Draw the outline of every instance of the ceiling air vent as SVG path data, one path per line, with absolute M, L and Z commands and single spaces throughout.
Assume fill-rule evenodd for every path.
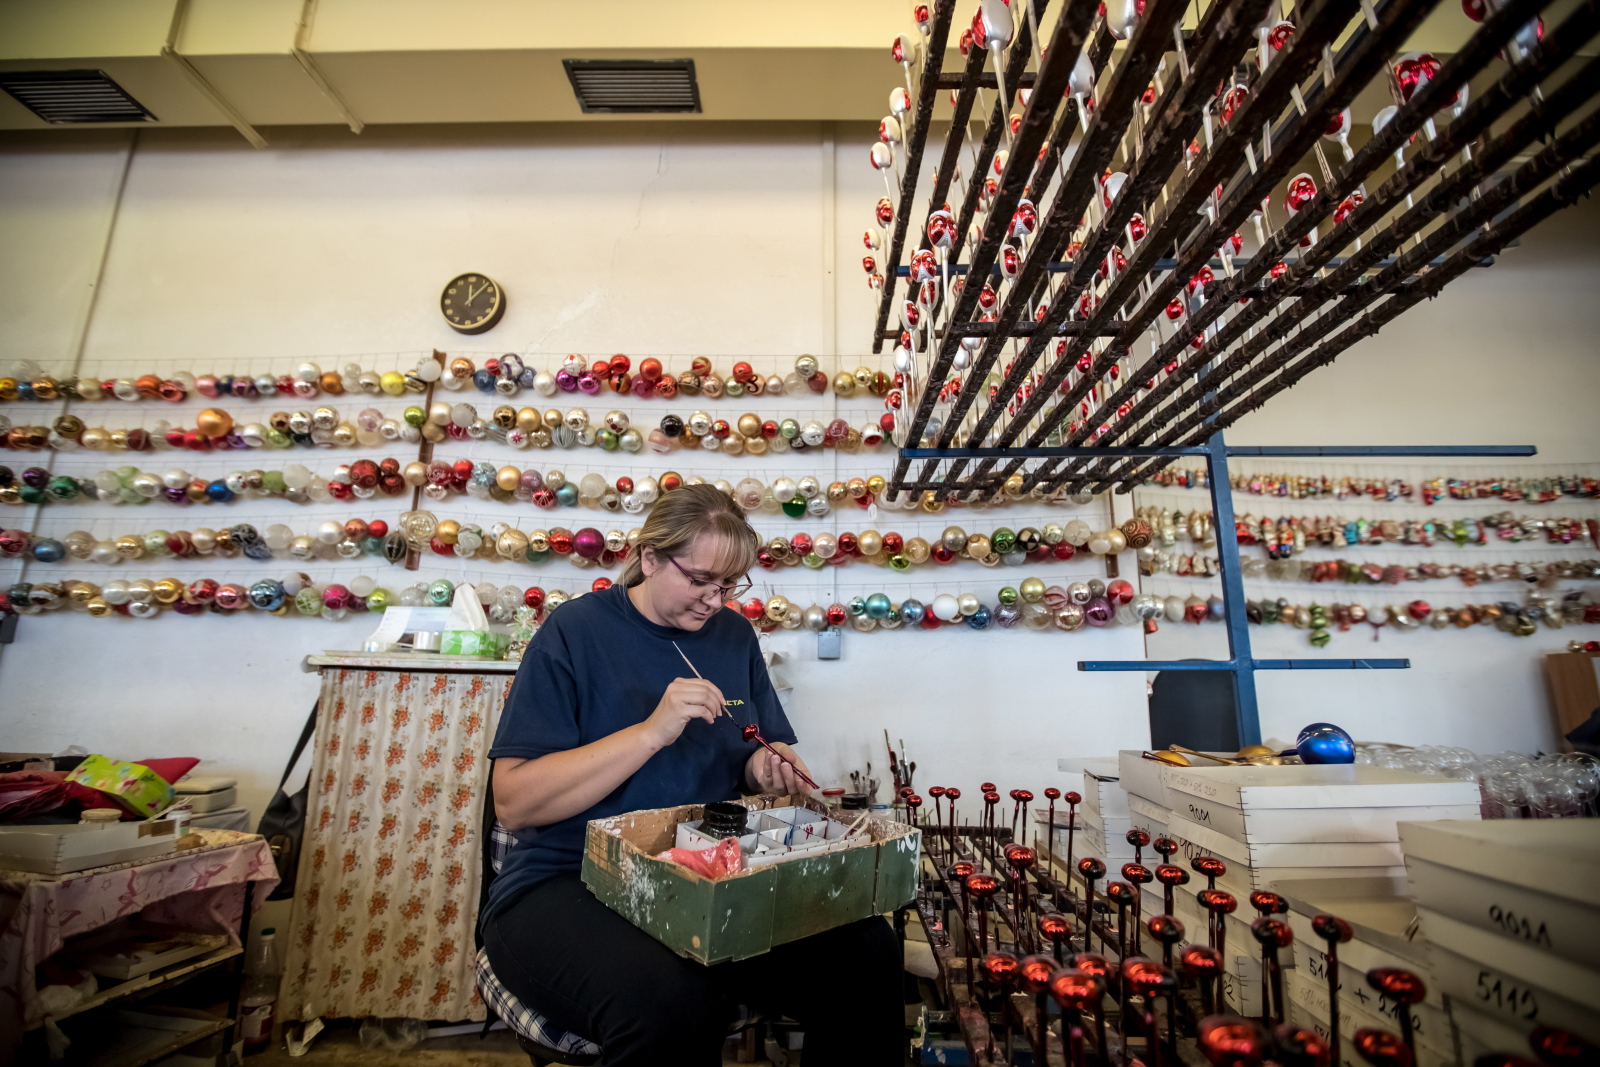
M 154 122 L 157 118 L 130 96 L 105 73 L 95 70 L 8 72 L 0 75 L 0 87 L 44 121 L 55 124 L 134 122 Z
M 699 113 L 701 108 L 693 60 L 564 60 L 563 64 L 574 89 L 579 104 L 583 113 Z

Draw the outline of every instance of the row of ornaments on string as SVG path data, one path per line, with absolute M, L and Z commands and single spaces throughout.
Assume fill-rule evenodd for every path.
M 1268 474 L 1232 471 L 1229 478 L 1233 492 L 1290 499 L 1335 499 L 1365 498 L 1370 502 L 1420 502 L 1428 506 L 1443 500 L 1458 501 L 1497 500 L 1509 503 L 1546 504 L 1565 498 L 1600 499 L 1600 478 L 1581 473 L 1532 476 L 1512 474 L 1473 478 L 1437 476 L 1414 483 L 1405 479 L 1354 475 Z M 1200 489 L 1208 488 L 1206 469 L 1169 467 L 1155 473 L 1145 484 L 1158 487 Z
M 1378 640 L 1379 632 L 1386 627 L 1395 632 L 1412 632 L 1426 627 L 1436 631 L 1487 626 L 1518 637 L 1533 637 L 1541 624 L 1550 629 L 1563 629 L 1566 625 L 1600 624 L 1600 603 L 1588 602 L 1578 592 L 1555 595 L 1543 594 L 1535 590 L 1523 604 L 1508 601 L 1435 607 L 1423 599 L 1400 604 L 1392 603 L 1370 609 L 1360 603 L 1296 604 L 1284 598 L 1246 601 L 1246 621 L 1262 626 L 1283 625 L 1306 631 L 1311 645 L 1325 648 L 1335 633 L 1346 632 L 1364 623 L 1372 627 L 1372 640 Z
M 237 423 L 231 412 L 211 407 L 198 412 L 192 429 L 157 419 L 149 428 L 88 426 L 77 414 L 59 415 L 50 426 L 14 424 L 0 413 L 0 448 L 21 451 L 147 452 L 183 449 L 193 451 L 306 448 L 377 447 L 387 442 L 490 440 L 516 448 L 589 447 L 639 454 L 647 442 L 654 453 L 663 454 L 682 448 L 702 448 L 730 455 L 799 452 L 812 448 L 837 447 L 852 453 L 881 446 L 894 419 L 887 414 L 853 427 L 844 419 L 764 418 L 750 411 L 730 420 L 701 411 L 663 416 L 655 429 L 640 430 L 625 412 L 613 409 L 594 421 L 585 408 L 539 410 L 502 405 L 483 417 L 472 404 L 437 401 L 425 409 L 410 405 L 397 418 L 368 407 L 348 419 L 332 406 L 273 414 L 264 422 Z
M 1515 517 L 1508 511 L 1477 518 L 1438 519 L 1351 519 L 1329 516 L 1256 517 L 1246 513 L 1235 519 L 1236 538 L 1240 545 L 1263 546 L 1269 559 L 1284 559 L 1313 547 L 1330 548 L 1356 546 L 1398 545 L 1428 547 L 1443 544 L 1459 547 L 1538 542 L 1553 545 L 1582 544 L 1587 539 L 1594 548 L 1600 548 L 1600 519 Z M 1206 548 L 1216 544 L 1210 511 L 1180 512 L 1147 505 L 1137 511 L 1159 531 L 1161 544 L 1168 548 L 1186 539 Z
M 929 629 L 961 625 L 971 630 L 1010 629 L 1021 623 L 1029 630 L 1069 632 L 1118 624 L 1141 625 L 1147 633 L 1156 633 L 1160 622 L 1221 622 L 1226 616 L 1220 597 L 1136 595 L 1125 582 L 1090 582 L 1051 587 L 1033 578 L 996 592 L 992 609 L 978 593 L 940 593 L 928 603 L 912 598 L 896 601 L 883 591 L 854 597 L 848 601 L 804 607 L 780 594 L 728 603 L 761 631 L 802 628 L 815 631 L 847 624 L 861 632 L 907 625 Z M 244 584 L 207 578 L 186 582 L 176 578 L 113 580 L 102 585 L 74 579 L 61 582 L 15 583 L 0 590 L 0 614 L 38 614 L 74 608 L 98 617 L 154 618 L 167 609 L 185 615 L 262 611 L 283 617 L 317 617 L 337 621 L 362 612 L 380 612 L 392 605 L 448 605 L 458 586 L 448 578 L 418 583 L 394 593 L 366 574 L 344 583 L 318 583 L 303 573 Z M 1298 605 L 1283 599 L 1246 602 L 1246 617 L 1253 626 L 1285 625 L 1306 631 L 1312 645 L 1326 647 L 1334 633 L 1367 623 L 1375 641 L 1384 626 L 1400 632 L 1488 626 L 1522 638 L 1536 634 L 1541 623 L 1549 629 L 1600 622 L 1600 606 L 1570 593 L 1559 598 L 1531 596 L 1526 604 L 1503 602 L 1435 608 L 1420 599 L 1371 610 L 1358 603 Z M 539 619 L 582 592 L 481 583 L 473 587 L 493 623 L 508 623 L 524 610 Z M 609 589 L 611 581 L 600 577 L 589 589 Z
M 403 561 L 409 551 L 430 551 L 437 555 L 541 564 L 562 555 L 578 566 L 620 563 L 639 539 L 640 529 L 602 531 L 594 527 L 521 530 L 505 522 L 482 526 L 418 511 L 401 514 L 398 529 L 379 519 L 326 520 L 302 535 L 280 522 L 261 529 L 243 522 L 218 531 L 203 527 L 193 531 L 156 529 L 101 538 L 81 529 L 58 538 L 19 529 L 0 529 L 0 561 L 18 559 L 47 564 L 86 561 L 98 564 L 239 555 L 262 561 L 286 556 L 301 561 L 383 557 L 394 563 Z M 802 565 L 815 569 L 858 561 L 903 572 L 924 564 L 947 565 L 964 559 L 990 567 L 1072 560 L 1080 550 L 1104 556 L 1127 546 L 1104 531 L 1096 531 L 1080 519 L 1067 523 L 970 533 L 952 526 L 934 541 L 871 529 L 771 537 L 760 549 L 757 562 L 763 569 Z
M 1342 560 L 1297 560 L 1248 558 L 1241 561 L 1241 573 L 1245 579 L 1319 583 L 1334 582 L 1359 585 L 1394 585 L 1402 583 L 1458 579 L 1468 587 L 1491 582 L 1551 583 L 1559 581 L 1585 581 L 1600 578 L 1600 559 L 1521 561 L 1468 564 L 1426 562 L 1408 565 Z M 1152 547 L 1137 554 L 1141 575 L 1173 574 L 1179 577 L 1210 577 L 1222 574 L 1218 557 L 1173 553 Z
M 769 482 L 751 477 L 732 482 L 669 471 L 654 475 L 607 477 L 592 470 L 574 482 L 561 470 L 548 471 L 469 460 L 423 462 L 361 459 L 336 467 L 328 479 L 297 463 L 278 470 L 237 470 L 219 478 L 200 478 L 178 467 L 160 473 L 127 466 L 82 476 L 57 474 L 38 466 L 15 472 L 0 465 L 0 503 L 23 505 L 92 502 L 139 505 L 157 501 L 179 505 L 273 498 L 304 504 L 401 495 L 419 487 L 433 501 L 464 494 L 483 500 L 528 503 L 546 509 L 577 506 L 642 514 L 660 493 L 687 484 L 714 484 L 751 513 L 820 518 L 839 505 L 940 515 L 949 507 L 969 507 L 975 511 L 1012 504 L 1046 506 L 1083 505 L 1093 498 L 1029 497 L 1020 492 L 1003 494 L 994 501 L 953 502 L 931 491 L 919 495 L 903 492 L 890 499 L 883 475 L 824 481 L 812 475 L 782 475 Z
M 635 374 L 630 357 L 620 354 L 590 361 L 579 355 L 564 356 L 551 371 L 535 369 L 516 353 L 485 359 L 481 368 L 469 357 L 457 356 L 444 363 L 427 354 L 405 369 L 365 370 L 353 362 L 325 372 L 317 362 L 302 362 L 291 374 L 225 374 L 180 372 L 103 379 L 88 374 L 57 379 L 32 362 L 0 380 L 0 402 L 184 401 L 195 398 L 275 399 L 349 395 L 398 396 L 424 393 L 432 384 L 454 392 L 473 390 L 486 394 L 513 397 L 527 390 L 549 398 L 565 393 L 597 394 L 607 392 L 641 398 L 777 396 L 820 396 L 830 391 L 845 398 L 870 390 L 881 397 L 888 389 L 886 374 L 865 366 L 840 371 L 830 379 L 815 356 L 800 355 L 787 375 L 762 375 L 746 360 L 735 361 L 726 376 L 717 372 L 710 357 L 691 357 L 688 370 L 673 374 L 656 356 L 642 359 Z

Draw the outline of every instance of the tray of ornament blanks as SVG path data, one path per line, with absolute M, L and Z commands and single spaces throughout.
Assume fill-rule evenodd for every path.
M 786 806 L 753 813 L 747 823 L 748 832 L 738 838 L 745 867 L 751 868 L 847 847 L 855 842 L 850 841 L 850 825 L 804 807 Z M 675 847 L 699 851 L 717 847 L 722 839 L 702 833 L 699 821 L 678 824 Z
M 782 839 L 801 816 L 773 809 L 800 809 L 818 817 L 793 828 L 825 822 L 828 834 L 839 833 L 819 802 L 811 798 L 760 796 L 740 799 L 760 827 L 746 837 L 763 838 L 773 858 L 715 880 L 656 856 L 677 843 L 680 826 L 702 820 L 704 805 L 687 805 L 628 813 L 588 823 L 581 878 L 598 899 L 678 954 L 707 964 L 756 956 L 777 945 L 898 908 L 914 899 L 922 832 L 912 825 L 869 816 L 849 839 L 827 838 L 809 847 L 783 846 Z

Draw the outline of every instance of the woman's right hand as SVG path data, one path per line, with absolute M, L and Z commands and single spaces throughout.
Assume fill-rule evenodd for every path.
M 697 718 L 713 724 L 724 708 L 724 699 L 719 689 L 710 682 L 695 678 L 678 678 L 669 684 L 656 708 L 644 724 L 660 747 L 670 746 L 679 738 L 689 721 Z

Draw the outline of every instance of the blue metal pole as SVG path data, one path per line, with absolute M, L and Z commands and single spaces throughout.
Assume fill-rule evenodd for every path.
M 1145 671 L 1230 671 L 1235 669 L 1232 660 L 1201 660 L 1155 661 L 1079 661 L 1077 666 L 1080 671 L 1091 672 Z M 1409 669 L 1410 659 L 1316 659 L 1253 659 L 1250 665 L 1256 670 L 1359 669 Z
M 1222 431 L 1218 430 L 1208 440 L 1208 477 L 1218 550 L 1229 650 L 1235 689 L 1240 746 L 1261 744 L 1261 732 L 1240 558 L 1237 541 L 1228 464 L 1228 451 Z

